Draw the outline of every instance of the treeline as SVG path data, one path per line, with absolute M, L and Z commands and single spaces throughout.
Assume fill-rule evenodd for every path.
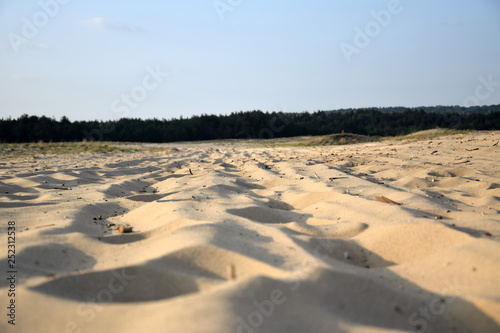
M 165 142 L 210 140 L 219 139 L 241 139 L 258 138 L 265 139 L 283 137 L 318 135 L 346 132 L 374 136 L 394 136 L 437 127 L 456 129 L 485 130 L 500 129 L 500 105 L 467 108 L 457 107 L 411 108 L 373 108 L 367 109 L 307 112 L 299 113 L 265 112 L 259 111 L 237 112 L 227 115 L 206 115 L 196 116 L 186 119 L 149 119 L 145 120 L 124 118 L 116 121 L 70 121 L 66 116 L 58 120 L 53 118 L 23 115 L 17 119 L 0 119 L 0 142 L 36 142 L 42 140 L 47 142 L 92 140 L 93 141 L 152 142 L 156 143 Z

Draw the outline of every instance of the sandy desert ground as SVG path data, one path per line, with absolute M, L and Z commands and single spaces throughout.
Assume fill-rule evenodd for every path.
M 340 146 L 259 148 L 243 144 L 180 144 L 157 151 L 126 152 L 115 154 L 71 154 L 3 159 L 0 164 L 0 203 L 2 276 L 0 282 L 1 332 L 246 332 L 500 332 L 500 132 L 487 131 L 420 140 L 387 141 Z M 12 288 L 7 258 L 9 221 L 15 222 L 15 296 L 7 296 Z M 8 323 L 9 301 L 15 300 L 15 326 Z M 121 233 L 116 227 L 133 228 L 131 233 Z

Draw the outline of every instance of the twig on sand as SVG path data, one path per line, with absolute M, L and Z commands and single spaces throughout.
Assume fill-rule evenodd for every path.
M 190 174 L 193 175 L 193 173 L 191 169 L 189 169 Z
M 54 189 L 63 190 L 72 190 L 72 188 L 68 187 L 54 187 Z
M 349 177 L 332 177 L 328 179 L 330 180 L 328 181 L 333 181 L 339 179 L 345 179 Z
M 55 226 L 55 224 L 47 224 L 49 225 L 36 226 L 35 229 L 47 227 Z
M 398 205 L 402 205 L 402 203 L 399 203 L 392 200 L 386 197 L 382 196 L 379 196 L 375 197 L 375 199 L 381 202 L 392 204 Z
M 227 275 L 227 279 L 230 281 L 234 281 L 236 279 L 235 266 L 232 264 L 231 264 L 226 267 Z

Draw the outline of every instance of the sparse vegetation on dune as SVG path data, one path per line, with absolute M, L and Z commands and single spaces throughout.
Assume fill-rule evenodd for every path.
M 424 139 L 422 140 L 436 138 L 450 135 L 463 134 L 468 133 L 473 131 L 471 130 L 458 130 L 443 128 L 438 128 L 434 129 L 430 129 L 428 130 L 419 131 L 403 136 L 398 136 L 394 138 L 397 139 L 418 139 L 416 140 Z
M 368 136 L 349 133 L 341 133 L 337 134 L 333 134 L 325 136 L 315 137 L 300 143 L 299 145 L 304 146 L 314 146 L 337 145 L 342 145 L 360 143 L 371 142 L 378 141 L 378 139 Z
M 56 154 L 81 153 L 97 154 L 104 153 L 136 152 L 135 151 L 144 150 L 136 147 L 129 147 L 125 144 L 109 142 L 95 142 L 83 140 L 82 142 L 59 142 L 57 143 L 40 141 L 36 143 L 28 143 L 16 144 L 6 143 L 0 144 L 0 157 L 4 158 L 25 157 L 35 157 L 43 155 Z

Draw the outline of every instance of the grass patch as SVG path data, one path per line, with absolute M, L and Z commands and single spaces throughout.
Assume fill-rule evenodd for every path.
M 398 141 L 411 139 L 414 140 L 425 140 L 437 138 L 445 136 L 464 134 L 475 132 L 472 130 L 460 130 L 448 129 L 437 128 L 415 132 L 407 135 L 403 135 L 394 137 L 389 137 L 385 139 Z
M 27 157 L 35 158 L 39 156 L 54 154 L 67 154 L 74 153 L 103 154 L 108 153 L 112 154 L 117 153 L 134 152 L 144 150 L 155 150 L 155 149 L 136 147 L 127 147 L 127 145 L 122 143 L 104 142 L 92 142 L 88 141 L 76 142 L 62 142 L 54 143 L 50 142 L 46 143 L 40 141 L 36 143 L 6 144 L 0 144 L 0 157 L 4 158 Z
M 349 133 L 341 133 L 337 134 L 334 134 L 312 138 L 303 142 L 299 143 L 300 146 L 317 146 L 338 145 L 342 145 L 362 143 L 379 141 L 378 139 L 368 136 Z

